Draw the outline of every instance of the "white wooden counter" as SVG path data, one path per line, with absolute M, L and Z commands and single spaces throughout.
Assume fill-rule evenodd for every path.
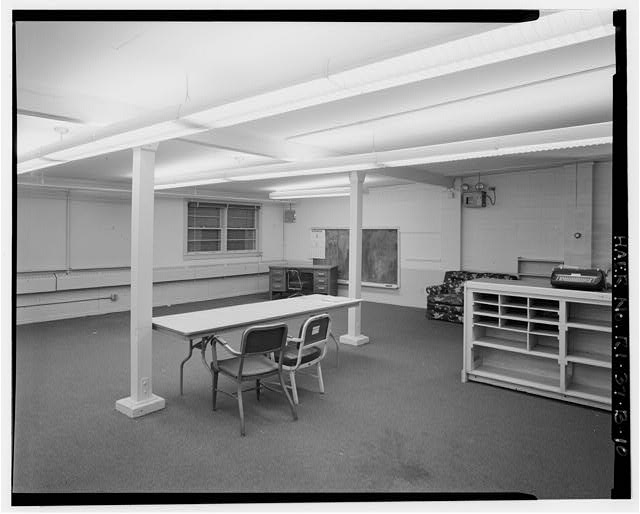
M 519 281 L 480 279 L 465 282 L 463 381 L 471 380 L 611 410 L 611 293 L 562 289 Z

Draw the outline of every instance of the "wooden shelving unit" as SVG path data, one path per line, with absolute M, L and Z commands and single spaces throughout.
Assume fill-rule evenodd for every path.
M 609 410 L 611 405 L 611 294 L 606 292 L 593 292 L 553 288 L 549 285 L 493 279 L 479 279 L 466 282 L 465 290 L 463 382 L 473 380 Z

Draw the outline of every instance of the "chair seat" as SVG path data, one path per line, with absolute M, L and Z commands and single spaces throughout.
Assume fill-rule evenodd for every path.
M 260 375 L 272 372 L 277 372 L 278 367 L 276 363 L 265 356 L 259 355 L 245 357 L 242 374 L 244 378 Z M 218 366 L 221 371 L 235 378 L 238 378 L 238 370 L 240 362 L 240 358 L 234 358 L 218 362 Z
M 463 297 L 456 293 L 442 293 L 444 294 L 435 295 L 427 298 L 429 302 L 449 305 L 458 306 L 463 306 Z
M 288 347 L 283 353 L 281 357 L 278 354 L 274 355 L 277 362 L 281 358 L 283 366 L 296 366 L 298 355 L 298 349 L 296 348 Z M 302 350 L 301 364 L 307 363 L 320 357 L 321 355 L 321 349 L 317 347 L 307 347 Z

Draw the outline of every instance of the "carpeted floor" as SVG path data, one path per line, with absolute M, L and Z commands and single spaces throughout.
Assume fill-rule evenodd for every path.
M 13 484 L 14 493 L 167 492 L 171 493 L 268 492 L 344 493 L 355 492 L 524 492 L 542 499 L 609 498 L 613 480 L 613 455 L 608 412 L 476 383 L 461 383 L 462 325 L 424 319 L 424 310 L 364 302 L 361 327 L 372 343 L 361 347 L 341 346 L 337 365 L 335 347 L 331 344 L 323 367 L 326 395 L 316 393 L 317 381 L 309 377 L 299 379 L 299 420 L 293 423 L 285 399 L 267 391 L 258 404 L 253 393 L 245 397 L 246 438 L 240 437 L 236 402 L 220 394 L 218 411 L 211 411 L 210 377 L 197 356 L 185 365 L 185 395 L 179 396 L 178 365 L 186 353 L 186 344 L 167 335 L 154 334 L 153 391 L 167 400 L 165 410 L 133 420 L 115 411 L 115 401 L 129 395 L 129 312 L 20 326 L 16 330 L 16 403 Z M 155 315 L 264 299 L 254 296 L 157 309 Z M 334 334 L 346 332 L 346 312 L 333 314 Z

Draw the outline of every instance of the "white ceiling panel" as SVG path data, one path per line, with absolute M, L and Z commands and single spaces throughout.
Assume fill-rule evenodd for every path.
M 156 153 L 156 185 L 166 185 L 224 177 L 285 164 L 287 169 L 315 169 L 320 174 L 215 184 L 215 191 L 261 196 L 285 187 L 314 188 L 321 184 L 346 185 L 348 168 L 325 176 L 321 163 L 341 158 L 355 167 L 360 154 L 370 160 L 372 154 L 478 139 L 532 133 L 522 144 L 536 145 L 536 131 L 611 122 L 612 78 L 615 60 L 610 12 L 546 12 L 540 21 L 511 26 L 467 23 L 434 23 L 132 22 L 17 22 L 16 47 L 19 155 L 83 132 L 96 141 L 115 126 L 123 132 L 142 130 L 161 113 L 170 113 L 161 122 L 184 123 L 191 133 L 169 134 Z M 597 146 L 386 169 L 367 172 L 367 187 L 402 184 L 411 181 L 444 184 L 457 175 L 580 160 L 610 158 L 610 145 Z M 129 184 L 133 152 L 128 149 L 32 171 L 23 166 L 20 181 L 88 181 Z M 345 71 L 362 91 L 351 85 L 331 84 L 336 94 L 286 108 L 286 103 L 254 116 L 244 113 L 232 122 L 195 126 L 189 116 L 200 111 L 228 112 L 238 102 L 253 106 L 254 99 L 273 96 L 309 84 L 346 77 Z M 397 75 L 410 77 L 399 87 L 393 81 L 367 89 L 366 79 L 386 64 L 398 66 Z M 435 70 L 429 79 L 412 79 L 422 62 Z M 415 68 L 409 71 L 399 69 L 405 60 Z M 341 87 L 350 92 L 340 97 Z

